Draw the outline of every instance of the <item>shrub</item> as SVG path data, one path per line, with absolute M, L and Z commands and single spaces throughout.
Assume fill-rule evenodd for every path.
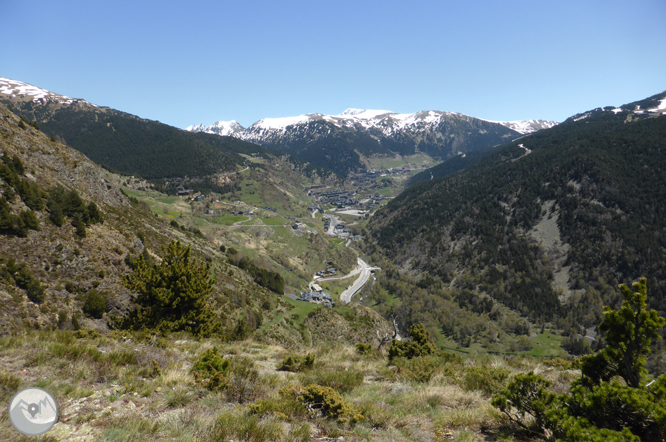
M 372 345 L 363 343 L 357 343 L 356 346 L 356 352 L 359 354 L 364 355 L 368 355 L 372 352 L 373 348 Z
M 555 399 L 555 395 L 547 390 L 551 383 L 532 372 L 525 374 L 518 374 L 505 390 L 493 397 L 491 404 L 502 412 L 513 422 L 526 429 L 529 429 L 525 419 L 527 415 L 534 418 L 539 428 L 543 429 L 547 420 L 546 413 Z
M 475 367 L 468 367 L 465 371 L 461 384 L 461 387 L 466 390 L 480 390 L 489 395 L 497 393 L 506 386 L 510 371 L 503 368 L 495 368 L 488 366 L 479 366 Z
M 334 418 L 340 423 L 355 423 L 365 419 L 359 411 L 351 408 L 336 391 L 331 388 L 317 385 L 309 385 L 299 394 L 298 399 L 305 403 L 312 409 L 319 410 L 323 416 Z
M 9 258 L 7 264 L 1 267 L 0 268 L 0 277 L 8 281 L 25 290 L 27 296 L 30 301 L 36 304 L 42 304 L 46 297 L 45 291 L 40 282 L 36 279 L 35 279 L 25 263 L 17 264 L 13 258 Z
M 86 300 L 84 304 L 82 309 L 84 313 L 91 318 L 100 319 L 106 311 L 107 307 L 107 297 L 103 294 L 98 293 L 96 289 L 91 289 L 86 296 Z
M 253 361 L 247 357 L 235 356 L 230 359 L 230 368 L 229 381 L 226 394 L 228 400 L 242 404 L 254 400 L 258 386 L 259 374 L 254 365 Z
M 229 383 L 228 375 L 230 367 L 230 362 L 219 354 L 217 347 L 214 347 L 203 352 L 197 361 L 193 365 L 191 370 L 196 380 L 206 388 L 213 391 L 217 391 L 225 389 Z
M 286 357 L 278 368 L 279 371 L 301 372 L 313 368 L 314 364 L 315 357 L 308 353 L 305 357 L 301 356 L 294 355 Z
M 102 335 L 96 330 L 85 328 L 80 328 L 75 331 L 73 335 L 78 339 L 96 339 L 100 337 Z M 73 316 L 72 320 L 73 322 L 75 318 Z
M 425 327 L 422 323 L 416 323 L 410 327 L 409 332 L 411 339 L 409 340 L 393 340 L 389 349 L 389 361 L 396 357 L 404 357 L 408 359 L 426 355 L 432 355 L 437 353 L 437 349 L 431 341 L 430 337 Z
M 424 356 L 416 358 L 410 359 L 402 357 L 396 357 L 392 362 L 397 368 L 397 372 L 398 376 L 406 380 L 415 382 L 426 383 L 430 381 L 432 377 L 442 369 L 442 366 L 438 358 L 430 356 Z
M 28 284 L 26 288 L 26 295 L 30 301 L 36 304 L 42 304 L 46 298 L 45 290 L 38 281 L 33 279 Z

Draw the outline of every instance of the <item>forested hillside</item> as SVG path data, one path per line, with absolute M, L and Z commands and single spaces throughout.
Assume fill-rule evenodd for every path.
M 127 175 L 136 175 L 152 181 L 170 192 L 175 192 L 176 187 L 182 185 L 192 188 L 224 193 L 234 189 L 233 179 L 225 178 L 239 168 L 252 165 L 243 155 L 249 155 L 261 158 L 285 154 L 234 138 L 186 131 L 154 121 L 144 119 L 116 110 L 94 106 L 84 101 L 77 101 L 68 105 L 51 101 L 39 102 L 13 97 L 0 96 L 13 110 L 53 139 L 75 148 L 92 160 L 110 170 Z M 330 171 L 315 167 L 298 158 L 289 157 L 289 161 L 306 175 L 323 177 L 333 175 Z
M 624 106 L 620 109 L 604 108 L 578 115 L 555 127 L 523 138 L 483 159 L 472 167 L 454 175 L 412 186 L 374 216 L 369 225 L 373 241 L 368 250 L 385 254 L 405 271 L 428 273 L 443 281 L 458 302 L 464 302 L 462 292 L 471 291 L 476 297 L 473 307 L 487 295 L 536 322 L 552 321 L 571 332 L 600 323 L 602 304 L 615 305 L 618 301 L 617 284 L 646 276 L 652 295 L 649 304 L 663 315 L 666 310 L 666 197 L 666 118 L 657 107 L 666 95 L 662 93 L 649 99 Z M 442 318 L 432 317 L 431 309 L 415 300 L 414 307 L 427 322 L 445 326 Z

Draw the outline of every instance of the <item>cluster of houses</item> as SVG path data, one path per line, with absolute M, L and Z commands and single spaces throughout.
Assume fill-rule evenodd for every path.
M 299 300 L 307 302 L 311 302 L 324 305 L 331 308 L 335 306 L 335 303 L 332 299 L 331 295 L 323 291 L 305 291 L 301 293 Z
M 277 210 L 274 208 L 265 206 L 261 208 L 264 210 L 270 211 L 276 213 L 277 213 Z
M 327 204 L 335 206 L 339 208 L 358 205 L 358 201 L 354 197 L 354 192 L 350 191 L 340 190 L 333 190 L 335 191 L 323 192 L 309 192 L 309 194 L 313 194 L 314 196 L 320 204 Z

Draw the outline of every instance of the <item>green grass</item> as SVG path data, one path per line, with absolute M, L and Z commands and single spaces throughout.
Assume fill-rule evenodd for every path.
M 286 315 L 290 316 L 297 321 L 299 325 L 308 314 L 324 306 L 318 304 L 307 302 L 294 300 L 285 296 L 281 298 L 293 307 L 291 309 L 278 315 L 270 322 L 264 324 L 259 328 L 258 333 L 262 333 L 273 325 L 279 323 L 283 318 Z
M 250 219 L 247 216 L 229 215 L 230 216 L 212 217 L 210 219 L 212 223 L 226 225 L 230 226 L 237 222 L 246 221 Z
M 154 197 L 155 200 L 164 204 L 173 204 L 180 200 L 177 196 L 168 196 L 164 195 L 166 196 L 158 196 Z
M 534 346 L 534 348 L 526 354 L 538 357 L 555 357 L 560 355 L 562 351 L 560 346 L 562 339 L 562 337 L 552 333 L 549 330 L 542 334 L 540 332 L 537 337 L 532 339 Z
M 266 218 L 261 218 L 261 220 L 264 224 L 268 225 L 279 226 L 283 226 L 291 223 L 293 221 L 285 219 L 281 217 L 264 217 Z

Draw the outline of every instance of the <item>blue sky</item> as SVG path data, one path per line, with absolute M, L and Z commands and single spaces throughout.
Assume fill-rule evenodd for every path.
M 234 119 L 246 127 L 261 118 L 294 116 L 306 113 L 338 114 L 348 108 L 384 109 L 402 113 L 430 110 L 452 111 L 491 120 L 548 119 L 561 121 L 573 114 L 600 106 L 625 104 L 666 90 L 666 1 L 642 1 L 390 1 L 343 0 L 271 1 L 69 1 L 0 0 L 0 26 L 4 39 L 0 56 L 0 76 L 22 81 L 59 93 L 183 128 L 189 125 Z

